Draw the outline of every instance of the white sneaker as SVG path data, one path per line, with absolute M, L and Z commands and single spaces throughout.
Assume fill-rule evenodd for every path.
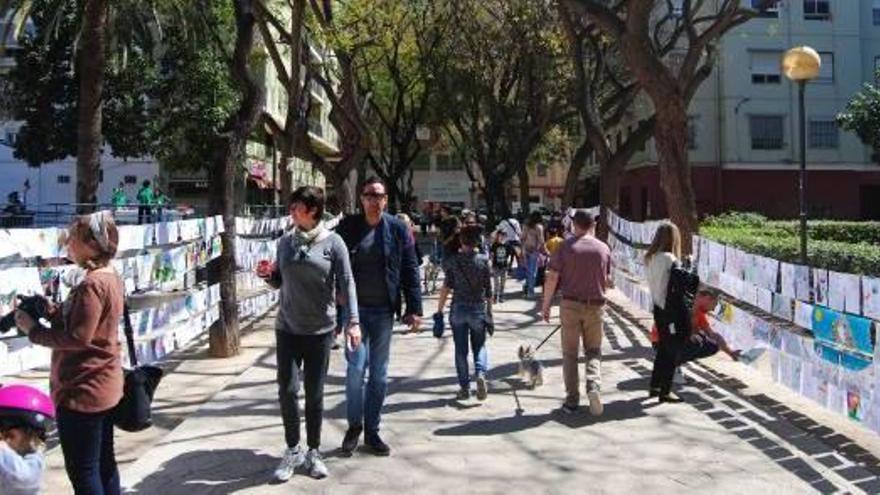
M 673 383 L 677 385 L 686 385 L 687 381 L 682 372 L 680 367 L 676 367 L 675 372 L 673 378 Z
M 591 415 L 596 416 L 600 416 L 604 411 L 604 407 L 601 401 L 600 393 L 597 389 L 593 391 L 589 391 L 587 395 L 589 400 L 589 408 Z
M 302 449 L 298 446 L 296 447 L 286 449 L 280 462 L 274 473 L 274 476 L 276 480 L 284 482 L 289 480 L 293 476 L 294 472 L 298 467 L 303 466 L 306 460 L 306 456 Z
M 316 449 L 310 449 L 305 456 L 305 463 L 311 477 L 315 479 L 321 479 L 325 478 L 330 474 L 325 464 L 322 459 L 320 452 Z

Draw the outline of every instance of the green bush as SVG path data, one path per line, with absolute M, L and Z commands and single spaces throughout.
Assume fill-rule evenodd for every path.
M 728 212 L 715 216 L 708 217 L 703 221 L 702 225 L 708 227 L 747 228 L 756 228 L 763 227 L 768 221 L 766 217 L 758 213 L 746 212 L 737 212 Z
M 808 235 L 810 239 L 848 243 L 880 244 L 880 222 L 865 222 L 843 221 L 818 220 L 808 222 Z M 800 228 L 799 221 L 785 221 L 783 222 L 771 222 L 770 227 L 781 230 L 792 236 L 799 236 Z
M 782 227 L 754 228 L 720 227 L 716 225 L 706 225 L 701 230 L 701 235 L 721 243 L 731 245 L 750 253 L 764 256 L 787 262 L 798 263 L 800 255 L 800 244 L 796 228 L 793 232 Z M 836 271 L 874 276 L 880 276 L 880 249 L 875 245 L 864 242 L 856 243 L 842 242 L 838 240 L 821 240 L 811 238 L 808 244 L 808 263 L 812 266 Z M 825 230 L 817 229 L 823 235 L 834 236 L 826 232 L 835 232 L 840 235 L 840 229 L 830 228 Z

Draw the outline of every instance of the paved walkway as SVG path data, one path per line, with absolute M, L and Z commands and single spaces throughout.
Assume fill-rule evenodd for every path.
M 605 415 L 593 419 L 584 407 L 577 415 L 565 415 L 557 411 L 563 394 L 559 340 L 554 337 L 539 353 L 546 368 L 544 387 L 527 390 L 516 376 L 516 348 L 521 343 L 537 343 L 553 327 L 538 321 L 531 302 L 515 298 L 495 309 L 497 331 L 489 346 L 492 387 L 488 401 L 457 401 L 451 337 L 436 341 L 427 330 L 419 334 L 396 333 L 392 346 L 389 395 L 384 412 L 383 436 L 393 449 L 391 458 L 377 458 L 361 451 L 346 459 L 337 452 L 346 427 L 343 383 L 345 363 L 341 353 L 334 353 L 326 390 L 323 447 L 332 476 L 318 482 L 300 474 L 282 486 L 270 480 L 284 444 L 276 397 L 274 352 L 270 319 L 263 319 L 243 342 L 255 360 L 204 404 L 122 470 L 123 481 L 130 490 L 145 494 L 274 493 L 503 493 L 515 488 L 519 493 L 678 493 L 710 490 L 714 493 L 794 493 L 879 492 L 880 465 L 871 452 L 880 452 L 877 436 L 821 410 L 742 366 L 717 358 L 688 368 L 687 404 L 661 405 L 645 396 L 652 354 L 639 321 L 646 316 L 621 305 L 607 313 L 603 368 Z M 426 303 L 427 315 L 437 306 L 432 297 Z

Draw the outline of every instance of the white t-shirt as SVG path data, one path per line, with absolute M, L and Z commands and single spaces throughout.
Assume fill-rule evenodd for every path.
M 0 494 L 7 495 L 37 495 L 40 491 L 41 480 L 45 462 L 43 454 L 38 452 L 21 456 L 4 443 L 0 443 Z
M 509 242 L 521 242 L 521 237 L 522 229 L 519 222 L 514 218 L 508 218 L 500 222 L 497 227 L 498 231 L 504 232 L 506 241 Z
M 659 307 L 664 310 L 671 269 L 673 265 L 677 260 L 673 254 L 666 252 L 657 252 L 651 259 L 647 266 L 647 280 L 654 305 Z

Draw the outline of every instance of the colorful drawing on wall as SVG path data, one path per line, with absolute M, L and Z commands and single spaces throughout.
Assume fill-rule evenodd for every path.
M 846 393 L 847 401 L 847 414 L 850 419 L 861 422 L 864 420 L 864 411 L 862 405 L 862 397 L 861 390 L 857 388 L 849 388 L 848 386 Z
M 871 320 L 852 315 L 844 314 L 822 307 L 818 306 L 814 308 L 812 329 L 817 340 L 836 345 L 844 349 L 851 349 L 863 353 L 871 355 L 874 349 L 873 338 L 873 324 Z

